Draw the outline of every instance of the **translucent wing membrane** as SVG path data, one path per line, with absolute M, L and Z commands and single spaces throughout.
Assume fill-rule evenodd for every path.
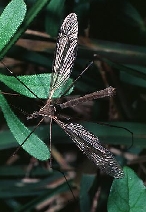
M 66 83 L 67 79 L 69 78 L 73 67 L 74 61 L 76 57 L 77 50 L 77 46 L 78 26 L 77 17 L 75 13 L 70 13 L 65 19 L 60 29 L 60 30 L 57 41 L 56 47 L 55 56 L 53 64 L 53 72 L 51 86 L 49 97 L 50 100 L 55 90 L 61 86 L 61 85 Z
M 115 159 L 111 152 L 106 149 L 106 148 L 102 146 L 98 138 L 99 137 L 97 137 L 85 129 L 83 126 L 76 123 L 72 123 L 66 124 L 57 119 L 54 120 L 64 129 L 64 130 L 75 143 L 84 154 L 92 161 L 102 170 L 106 173 L 115 178 L 121 178 L 125 175 L 124 174 L 120 166 Z

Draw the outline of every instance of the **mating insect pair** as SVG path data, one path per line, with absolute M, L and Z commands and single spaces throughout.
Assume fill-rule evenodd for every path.
M 42 107 L 39 111 L 36 111 L 28 117 L 28 119 L 35 118 L 38 116 L 42 116 L 41 123 L 47 115 L 50 119 L 50 127 L 54 120 L 65 132 L 86 156 L 98 166 L 102 170 L 115 178 L 123 178 L 124 174 L 120 166 L 115 159 L 110 151 L 103 147 L 97 137 L 85 129 L 82 125 L 75 123 L 65 123 L 58 118 L 57 116 L 55 104 L 53 102 L 53 96 L 54 92 L 58 89 L 64 84 L 66 83 L 70 76 L 73 67 L 77 52 L 78 30 L 78 26 L 77 15 L 74 13 L 70 13 L 65 19 L 60 29 L 57 41 L 54 61 L 53 66 L 53 70 L 50 88 L 48 99 L 46 105 Z M 71 106 L 75 106 L 78 104 L 95 99 L 112 96 L 115 90 L 115 88 L 110 87 L 106 88 L 106 89 L 89 94 L 57 105 L 57 107 L 66 108 Z

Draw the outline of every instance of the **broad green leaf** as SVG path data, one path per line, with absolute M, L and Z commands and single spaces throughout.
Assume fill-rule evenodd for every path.
M 124 168 L 125 177 L 122 179 L 115 179 L 113 182 L 110 193 L 108 201 L 108 212 L 118 212 L 116 211 L 125 212 L 142 212 L 146 211 L 146 200 L 145 202 L 146 196 L 146 189 L 141 179 L 139 179 L 137 175 L 134 172 L 134 171 L 127 167 Z
M 26 6 L 23 0 L 12 0 L 7 6 L 4 10 L 0 17 L 0 51 L 1 51 L 14 35 L 18 28 L 21 24 L 24 19 L 26 12 Z
M 19 144 L 21 145 L 26 138 L 31 132 L 29 129 L 24 126 L 12 111 L 8 104 L 6 100 L 3 96 L 4 95 L 0 94 L 0 106 L 1 108 L 8 125 L 12 133 Z M 44 142 L 39 139 L 35 134 L 32 134 L 26 141 L 23 145 L 22 148 L 26 150 L 29 154 L 36 158 L 40 160 L 46 160 L 50 157 L 50 153 L 48 148 L 44 143 Z
M 33 93 L 32 93 L 22 84 L 13 76 L 8 76 L 1 74 L 0 75 L 0 81 L 1 81 L 7 85 L 8 87 L 21 94 L 31 98 L 37 98 L 32 94 L 35 93 L 39 98 L 48 98 L 50 86 L 51 76 L 51 74 L 44 74 L 20 76 L 18 77 L 21 82 L 23 82 Z M 72 79 L 68 79 L 68 81 L 58 89 L 54 92 L 53 98 L 58 98 L 72 83 Z M 73 86 L 68 92 L 67 94 L 71 93 L 73 90 Z
M 0 52 L 0 59 L 1 59 L 5 56 L 8 51 L 20 37 L 25 31 L 32 22 L 34 19 L 38 14 L 46 5 L 46 4 L 50 2 L 50 0 L 36 0 L 32 7 L 30 8 L 26 14 L 26 16 L 24 20 L 22 25 L 17 29 L 11 38 L 11 39 L 4 48 Z M 17 2 L 17 7 L 16 4 L 13 8 L 12 7 L 13 11 L 11 11 L 11 6 L 9 12 L 13 14 L 12 17 L 9 14 L 8 17 L 12 19 L 10 20 L 6 18 L 8 22 L 8 23 L 12 21 L 11 20 L 13 20 L 12 26 L 16 22 L 17 24 L 17 17 L 16 15 L 20 13 L 21 6 L 19 6 L 19 2 L 22 2 L 22 0 L 14 0 L 14 2 Z M 24 12 L 22 7 L 22 9 L 22 15 Z M 7 24 L 7 21 L 6 24 L 4 27 L 6 28 Z M 12 32 L 14 31 L 12 27 Z M 3 34 L 5 33 L 4 31 Z M 13 17 L 14 15 L 14 19 Z M 24 5 L 24 2 L 23 3 Z

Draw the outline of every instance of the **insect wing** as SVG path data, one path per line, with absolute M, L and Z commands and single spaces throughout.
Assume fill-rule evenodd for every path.
M 51 85 L 50 94 L 49 98 L 51 98 L 55 90 L 62 86 L 62 85 L 66 83 L 67 79 L 69 78 L 73 67 L 77 52 L 78 29 L 78 25 L 77 16 L 75 13 L 70 13 L 65 19 L 60 29 L 60 30 L 57 41 L 56 47 L 55 56 L 53 64 L 53 71 Z
M 72 123 L 66 124 L 62 122 L 59 120 L 55 121 L 60 125 L 69 136 L 75 143 L 84 154 L 92 161 L 103 171 L 109 175 L 115 178 L 122 178 L 124 175 L 124 171 L 123 173 L 122 169 L 118 163 L 115 159 L 111 152 L 104 147 L 103 147 L 99 141 L 98 137 L 97 137 L 85 129 L 83 126 L 76 123 Z

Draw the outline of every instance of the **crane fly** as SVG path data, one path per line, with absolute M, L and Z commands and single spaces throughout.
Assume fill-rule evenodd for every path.
M 38 111 L 33 112 L 28 118 L 29 119 L 35 118 L 41 115 L 42 119 L 39 123 L 43 121 L 46 117 L 50 117 L 50 140 L 51 138 L 51 124 L 54 120 L 65 132 L 79 148 L 83 153 L 103 171 L 115 178 L 122 178 L 124 175 L 122 169 L 109 150 L 102 146 L 98 138 L 87 130 L 81 125 L 77 123 L 66 123 L 60 120 L 56 114 L 57 107 L 54 103 L 53 95 L 55 91 L 61 87 L 62 85 L 66 83 L 70 76 L 74 63 L 77 54 L 78 32 L 78 26 L 77 15 L 74 13 L 70 13 L 65 19 L 60 29 L 57 41 L 55 55 L 52 69 L 53 69 L 48 99 L 46 104 Z M 76 98 L 63 103 L 56 105 L 63 109 L 72 106 L 74 107 L 78 104 L 95 99 L 112 96 L 115 91 L 111 86 L 103 90 L 88 94 L 82 97 Z M 51 151 L 51 145 L 50 147 L 50 153 Z

